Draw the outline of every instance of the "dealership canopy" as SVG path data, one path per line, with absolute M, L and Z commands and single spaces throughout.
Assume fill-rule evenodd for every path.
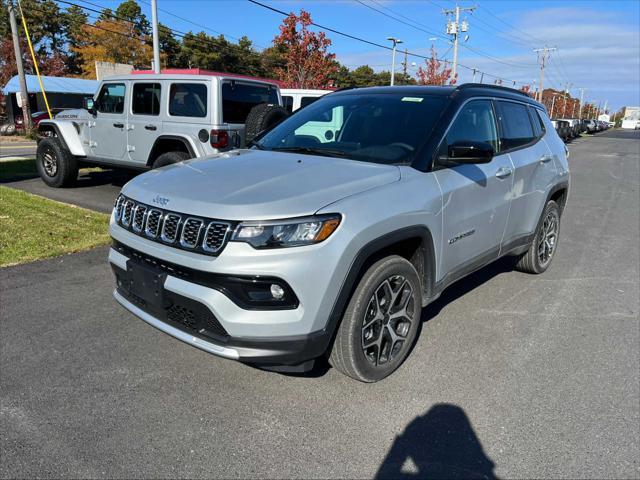
M 46 92 L 57 93 L 84 94 L 93 95 L 98 86 L 99 82 L 95 80 L 90 80 L 64 77 L 42 76 L 43 85 Z M 41 89 L 36 75 L 26 75 L 27 89 L 28 93 L 41 93 Z M 15 93 L 20 91 L 19 79 L 17 75 L 10 79 L 3 89 L 3 94 L 8 94 Z

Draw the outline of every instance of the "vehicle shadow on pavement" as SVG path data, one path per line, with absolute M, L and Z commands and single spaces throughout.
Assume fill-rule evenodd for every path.
M 449 304 L 454 302 L 468 293 L 500 274 L 514 271 L 516 261 L 515 257 L 506 256 L 490 264 L 454 283 L 444 290 L 439 298 L 431 303 L 422 310 L 422 323 L 426 322 L 434 318 Z
M 415 418 L 395 440 L 376 474 L 375 479 L 433 478 L 450 479 L 497 479 L 494 470 L 495 464 L 485 453 L 464 410 L 453 404 L 436 404 L 426 414 Z
M 122 187 L 130 180 L 142 172 L 123 170 L 103 170 L 99 171 L 81 172 L 73 187 L 78 188 L 92 187 L 110 184 L 118 187 Z

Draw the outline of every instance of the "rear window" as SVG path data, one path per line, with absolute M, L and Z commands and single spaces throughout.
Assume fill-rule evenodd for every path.
M 501 150 L 507 150 L 521 147 L 532 142 L 536 137 L 534 133 L 530 118 L 525 105 L 511 102 L 498 101 L 499 113 L 501 128 Z
M 133 86 L 132 109 L 132 113 L 139 115 L 149 115 L 154 116 L 159 115 L 160 103 L 161 85 L 158 83 L 137 83 Z
M 225 82 L 222 86 L 222 97 L 223 119 L 223 123 L 245 123 L 247 117 L 252 108 L 259 104 L 266 103 L 277 105 L 278 103 L 277 88 L 264 85 L 259 85 L 235 82 Z
M 207 85 L 198 83 L 175 83 L 171 84 L 169 98 L 169 114 L 173 116 L 190 117 L 207 117 Z
M 532 118 L 532 123 L 534 128 L 534 132 L 536 137 L 542 137 L 545 132 L 545 128 L 544 123 L 539 110 L 533 107 L 528 107 Z
M 311 104 L 320 98 L 321 97 L 302 97 L 301 100 L 301 108 L 302 108 Z

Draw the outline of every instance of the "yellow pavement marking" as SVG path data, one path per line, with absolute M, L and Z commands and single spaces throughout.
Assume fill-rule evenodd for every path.
M 34 145 L 20 145 L 14 146 L 6 145 L 2 145 L 2 148 L 9 149 L 31 148 L 35 148 L 38 146 Z

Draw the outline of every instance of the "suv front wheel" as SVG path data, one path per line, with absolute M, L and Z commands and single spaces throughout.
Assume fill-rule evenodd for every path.
M 36 166 L 39 174 L 42 179 L 48 186 L 57 188 L 71 185 L 77 179 L 78 173 L 78 167 L 76 159 L 64 148 L 56 137 L 48 137 L 41 139 L 37 146 L 36 161 Z
M 350 301 L 338 330 L 329 360 L 332 366 L 344 374 L 363 382 L 376 382 L 391 374 L 402 364 L 412 347 L 417 335 L 421 319 L 421 284 L 417 273 L 412 264 L 402 257 L 393 255 L 382 259 L 372 265 L 365 273 L 359 283 Z

